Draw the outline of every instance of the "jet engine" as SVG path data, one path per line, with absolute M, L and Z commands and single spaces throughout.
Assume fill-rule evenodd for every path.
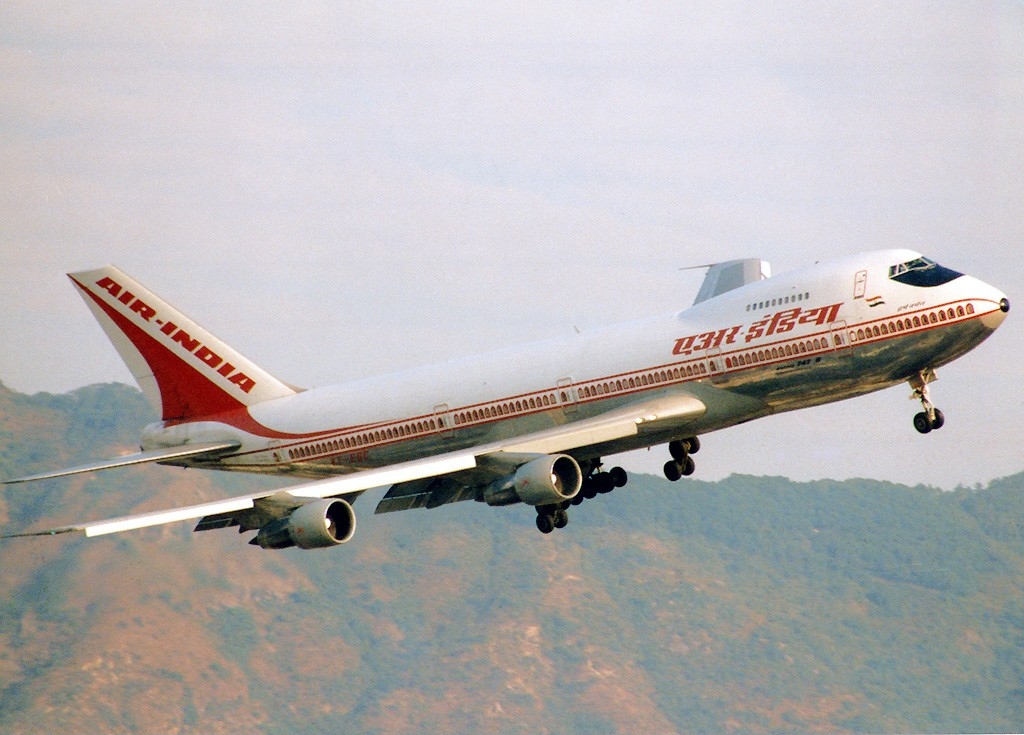
M 286 517 L 264 525 L 250 543 L 266 549 L 281 549 L 296 546 L 303 549 L 324 548 L 344 543 L 351 539 L 355 529 L 356 521 L 354 510 L 347 501 L 339 499 L 324 499 L 311 502 L 298 507 Z
M 548 455 L 531 460 L 519 466 L 513 474 L 494 483 L 485 489 L 482 500 L 492 506 L 508 505 L 520 502 L 536 506 L 556 504 L 572 499 L 579 491 L 582 485 L 582 473 L 580 467 L 572 457 L 565 455 Z

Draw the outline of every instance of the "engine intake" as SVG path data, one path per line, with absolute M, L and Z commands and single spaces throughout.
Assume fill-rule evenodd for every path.
M 484 490 L 483 501 L 492 506 L 508 505 L 520 502 L 536 506 L 556 504 L 572 499 L 579 491 L 582 485 L 582 472 L 576 461 L 568 455 L 548 455 L 532 460 L 518 467 L 514 474 L 495 483 Z
M 266 549 L 281 549 L 296 546 L 303 549 L 324 548 L 341 544 L 351 539 L 354 533 L 356 522 L 354 511 L 349 503 L 340 499 L 326 499 L 311 502 L 298 507 L 286 517 L 267 524 L 260 529 L 250 543 Z

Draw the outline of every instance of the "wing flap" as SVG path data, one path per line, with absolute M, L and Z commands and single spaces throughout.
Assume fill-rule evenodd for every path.
M 119 467 L 209 455 L 213 456 L 231 452 L 240 448 L 241 444 L 236 441 L 227 441 L 187 445 L 178 447 L 145 451 L 112 459 L 98 461 L 65 469 L 5 480 L 1 484 L 13 484 L 66 476 Z
M 432 478 L 404 483 L 394 485 L 378 504 L 374 512 L 378 514 L 423 507 L 427 509 L 454 502 L 476 499 L 476 488 L 458 480 L 458 475 L 463 473 L 457 473 L 456 477 L 449 476 Z

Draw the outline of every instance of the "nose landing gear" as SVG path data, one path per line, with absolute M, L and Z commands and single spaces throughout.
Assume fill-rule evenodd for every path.
M 928 383 L 932 382 L 937 379 L 936 372 L 930 368 L 921 371 L 908 381 L 913 390 L 912 399 L 920 400 L 924 410 L 914 416 L 913 423 L 915 428 L 919 433 L 926 434 L 933 430 L 941 428 L 944 424 L 944 414 L 930 402 Z

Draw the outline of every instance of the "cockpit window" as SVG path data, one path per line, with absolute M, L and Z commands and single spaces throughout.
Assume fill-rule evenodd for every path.
M 962 274 L 942 266 L 928 258 L 922 257 L 907 262 L 891 266 L 889 270 L 889 278 L 903 284 L 920 287 L 933 287 L 945 284 L 961 276 Z

